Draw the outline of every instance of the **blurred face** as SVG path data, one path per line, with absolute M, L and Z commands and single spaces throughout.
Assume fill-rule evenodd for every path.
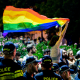
M 70 51 L 69 56 L 70 59 L 73 59 L 73 51 Z
M 32 49 L 32 54 L 36 52 L 37 49 L 36 49 L 34 45 Z
M 47 55 L 51 56 L 50 55 L 50 52 L 48 51 L 49 52 L 45 52 L 44 56 Z
M 70 74 L 70 71 L 66 71 L 66 79 L 69 78 Z
M 64 71 L 62 75 L 65 79 L 68 79 L 70 75 L 70 71 Z
M 38 63 L 32 63 L 32 71 L 34 72 L 38 72 Z
M 16 57 L 17 62 L 20 58 L 20 56 L 16 56 Z
M 66 50 L 63 50 L 62 54 L 62 58 L 68 59 L 67 58 L 68 56 Z
M 58 71 L 57 69 L 56 74 L 59 74 L 59 70 Z

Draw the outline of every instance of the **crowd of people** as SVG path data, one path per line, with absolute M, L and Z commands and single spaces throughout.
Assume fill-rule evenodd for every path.
M 59 49 L 59 47 L 61 43 L 66 32 L 68 26 L 68 22 L 67 22 L 63 30 L 62 30 L 60 26 L 60 35 L 57 36 L 57 35 L 53 37 L 52 38 L 49 44 L 53 48 L 44 50 L 43 57 L 40 59 L 38 59 L 38 57 L 34 55 L 32 55 L 36 52 L 36 48 L 35 46 L 37 45 L 34 40 L 34 44 L 29 44 L 30 40 L 28 39 L 29 40 L 27 44 L 27 48 L 28 54 L 25 55 L 21 61 L 20 59 L 21 53 L 16 51 L 16 47 L 13 43 L 9 41 L 4 44 L 3 49 L 3 55 L 5 56 L 1 56 L 1 52 L 0 55 L 0 80 L 16 80 L 20 79 L 27 80 L 80 80 L 80 51 L 77 52 L 75 57 L 73 54 L 73 50 L 70 49 L 66 50 L 65 48 L 61 49 Z

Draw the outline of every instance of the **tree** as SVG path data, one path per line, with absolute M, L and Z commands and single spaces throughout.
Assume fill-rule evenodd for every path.
M 47 0 L 46 4 L 45 2 L 43 2 L 40 4 L 38 4 L 38 7 L 40 10 L 39 13 L 44 15 L 50 18 L 58 17 L 59 18 L 60 17 L 65 18 L 69 18 L 70 20 L 69 26 L 67 30 L 66 35 L 71 36 L 72 36 L 72 40 L 73 38 L 77 38 L 76 35 L 79 36 L 80 36 L 79 33 L 79 27 L 80 17 L 80 13 L 78 9 L 80 6 L 80 2 L 77 0 L 65 0 L 67 1 L 63 0 Z M 50 32 L 52 32 L 51 30 Z M 39 7 L 40 5 L 40 8 Z
M 2 18 L 3 16 L 3 12 L 6 6 L 11 5 L 18 8 L 34 8 L 32 9 L 38 12 L 42 15 L 44 15 L 50 18 L 58 17 L 58 18 L 62 17 L 63 18 L 69 18 L 70 20 L 69 27 L 68 27 L 66 35 L 71 35 L 74 39 L 74 35 L 76 35 L 80 36 L 79 33 L 79 29 L 80 17 L 80 13 L 78 8 L 80 7 L 80 2 L 77 0 L 6 0 L 8 1 L 4 0 L 1 0 L 0 2 L 1 6 L 0 4 L 0 11 L 1 9 L 0 14 L 0 28 L 4 27 L 3 26 L 2 24 L 3 24 Z

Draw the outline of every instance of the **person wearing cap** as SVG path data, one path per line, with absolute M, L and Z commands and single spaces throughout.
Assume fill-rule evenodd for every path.
M 80 49 L 78 52 L 77 50 L 76 57 L 75 55 L 76 60 L 74 64 L 77 66 L 80 64 Z
M 74 78 L 75 78 L 75 77 L 77 73 L 77 66 L 73 64 L 71 64 L 69 65 L 70 69 L 73 69 L 75 71 L 71 72 L 71 77 Z
M 71 72 L 75 70 L 69 68 L 67 65 L 64 65 L 60 67 L 59 70 L 60 76 L 61 76 L 63 80 L 72 80 L 70 75 L 70 71 Z
M 4 58 L 0 63 L 0 80 L 10 80 L 8 79 L 13 80 L 14 80 L 18 79 L 16 80 L 20 79 L 24 79 L 25 80 L 25 78 L 23 78 L 23 73 L 20 66 L 12 60 L 14 59 L 14 58 L 16 54 L 16 47 L 15 46 L 12 42 L 8 41 L 10 42 L 6 42 L 3 47 L 3 50 Z
M 77 74 L 74 79 L 76 80 L 80 80 L 80 63 L 77 67 Z
M 41 65 L 42 69 L 42 72 L 39 73 L 35 75 L 36 79 L 39 80 L 61 80 L 61 77 L 55 73 L 51 70 L 53 64 L 52 61 L 51 57 L 48 55 L 44 55 L 46 56 L 43 56 Z
M 26 61 L 25 67 L 26 71 L 24 72 L 23 77 L 27 78 L 25 79 L 28 80 L 36 80 L 35 76 L 34 75 L 35 72 L 38 72 L 38 62 L 40 62 L 40 60 L 36 60 L 33 56 L 31 56 L 27 58 Z
M 57 63 L 53 63 L 52 69 L 54 73 L 55 72 L 57 74 L 59 74 L 59 65 Z
M 50 56 L 50 49 L 45 49 L 43 55 L 43 56 L 48 55 Z M 41 70 L 41 61 L 39 64 L 39 68 L 38 68 L 40 72 Z M 42 60 L 42 58 L 39 59 Z

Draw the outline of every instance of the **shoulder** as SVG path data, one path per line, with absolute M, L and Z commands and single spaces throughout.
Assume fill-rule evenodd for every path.
M 38 77 L 43 75 L 43 72 L 41 72 L 37 74 L 36 73 L 35 77 Z
M 23 77 L 27 78 L 25 77 L 27 77 L 26 73 L 27 75 L 27 71 L 25 71 L 23 75 Z
M 60 78 L 61 80 L 61 76 L 55 73 L 54 72 L 55 77 Z
M 74 79 L 77 80 L 78 79 L 78 75 L 77 73 Z

